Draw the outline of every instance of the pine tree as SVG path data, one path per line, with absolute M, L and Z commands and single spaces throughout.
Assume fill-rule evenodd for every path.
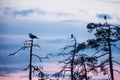
M 87 24 L 87 28 L 89 33 L 95 32 L 94 33 L 95 38 L 94 39 L 90 39 L 87 41 L 89 46 L 92 48 L 95 48 L 98 52 L 103 51 L 103 55 L 107 55 L 109 56 L 108 59 L 105 60 L 105 62 L 103 62 L 104 64 L 108 62 L 109 64 L 109 69 L 111 69 L 107 71 L 110 71 L 110 79 L 113 80 L 114 80 L 114 73 L 113 62 L 112 57 L 113 59 L 112 54 L 112 46 L 113 46 L 120 50 L 117 46 L 116 42 L 120 41 L 120 26 L 109 24 L 107 20 L 107 16 L 104 16 L 104 18 L 105 22 L 103 23 L 91 23 Z M 119 64 L 116 60 L 115 62 L 118 64 Z M 117 71 L 116 69 L 115 71 Z

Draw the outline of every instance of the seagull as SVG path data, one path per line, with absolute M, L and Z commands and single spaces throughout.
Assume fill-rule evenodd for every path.
M 30 33 L 29 32 L 29 37 L 32 39 L 40 39 L 38 37 Z

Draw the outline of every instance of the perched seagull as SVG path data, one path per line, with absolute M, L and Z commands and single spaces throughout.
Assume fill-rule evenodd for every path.
M 30 33 L 29 32 L 29 37 L 32 39 L 40 39 L 38 37 Z

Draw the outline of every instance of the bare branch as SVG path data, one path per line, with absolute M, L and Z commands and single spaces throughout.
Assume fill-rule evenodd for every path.
M 96 57 L 97 58 L 99 58 L 108 54 L 109 53 L 105 53 L 101 55 Z
M 103 50 L 103 48 L 99 50 L 92 55 L 93 56 L 94 56 L 98 53 Z
M 31 54 L 34 56 L 40 59 L 38 60 L 41 62 L 43 61 L 41 60 L 42 58 L 35 54 Z
M 34 44 L 33 46 L 40 48 L 39 44 Z
M 38 58 L 41 63 L 42 61 L 42 59 L 47 59 L 49 57 L 45 56 L 47 57 L 39 57 L 39 56 L 35 54 L 31 54 L 34 56 Z
M 28 47 L 24 46 L 23 47 L 19 49 L 13 53 L 12 53 L 7 56 L 11 56 L 14 55 L 18 52 L 23 49 L 23 50 Z
M 117 48 L 120 52 L 120 48 L 118 48 L 114 43 L 114 47 Z
M 53 54 L 49 53 L 51 54 L 47 54 L 46 57 L 46 58 L 50 58 L 48 57 L 53 56 Z
M 115 71 L 119 73 L 120 75 L 120 71 L 119 71 L 115 69 L 112 71 Z
M 33 40 L 25 40 L 25 42 L 31 42 Z
M 114 62 L 118 64 L 119 66 L 120 64 L 120 63 L 114 60 L 111 62 Z
M 118 72 L 120 75 L 120 71 L 119 71 L 115 69 L 113 69 L 113 71 Z M 109 80 L 111 78 L 110 75 L 111 74 L 108 74 Z M 108 71 L 110 71 L 109 69 Z
M 63 50 L 63 51 L 71 47 L 74 47 L 74 45 L 68 45 L 64 47 Z
M 24 71 L 26 70 L 29 69 L 30 65 L 29 65 L 24 69 L 22 70 Z
M 41 71 L 39 67 L 31 65 L 33 66 L 31 66 L 33 69 L 32 73 L 33 72 L 34 74 L 35 71 L 40 72 Z

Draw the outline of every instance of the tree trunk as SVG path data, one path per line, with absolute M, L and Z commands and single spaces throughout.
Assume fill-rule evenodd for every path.
M 108 33 L 108 41 L 109 53 L 109 61 L 110 71 L 111 77 L 110 75 L 111 79 L 111 80 L 115 80 L 114 79 L 113 67 L 112 60 L 112 53 L 111 49 L 110 36 L 110 26 L 108 25 L 109 28 Z
M 29 68 L 30 66 L 29 73 L 29 80 L 32 80 L 32 53 L 33 43 L 33 39 L 31 40 L 30 51 L 30 60 L 29 65 L 30 63 Z
M 71 80 L 74 80 L 74 56 L 72 56 L 71 67 Z
M 77 45 L 76 38 L 74 36 L 73 38 L 75 42 L 74 45 L 74 51 L 72 56 L 71 65 L 71 80 L 74 80 L 74 59 L 76 52 L 76 43 Z
M 85 73 L 84 72 L 85 75 L 85 80 L 88 80 L 87 75 L 87 70 L 85 64 L 83 64 L 85 71 L 84 69 Z

